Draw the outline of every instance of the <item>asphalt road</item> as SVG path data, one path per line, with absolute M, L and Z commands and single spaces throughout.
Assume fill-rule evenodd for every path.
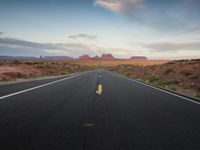
M 17 84 L 6 86 L 0 86 L 0 97 L 30 88 L 58 80 L 60 81 L 28 91 L 0 99 L 0 150 L 200 150 L 200 105 L 187 100 L 158 90 L 127 79 L 107 71 L 101 70 L 95 71 L 87 72 L 68 79 L 53 79 L 50 81 L 27 82 L 22 84 Z M 101 95 L 96 93 L 99 83 L 103 88 Z

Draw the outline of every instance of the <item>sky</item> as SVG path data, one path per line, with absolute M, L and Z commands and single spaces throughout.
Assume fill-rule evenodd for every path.
M 200 58 L 200 0 L 0 0 L 0 55 L 19 56 L 68 56 L 77 57 L 83 54 L 88 54 L 92 56 L 99 55 L 106 53 L 110 53 L 119 58 L 128 58 L 132 56 L 146 56 L 150 59 L 177 59 Z

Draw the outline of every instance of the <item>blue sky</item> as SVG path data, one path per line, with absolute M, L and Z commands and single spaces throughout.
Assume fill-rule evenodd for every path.
M 0 0 L 0 55 L 25 56 L 56 55 L 64 55 L 76 57 L 83 54 L 98 55 L 105 53 L 111 53 L 116 57 L 129 57 L 135 55 L 144 55 L 152 59 L 171 59 L 194 58 L 200 58 L 200 0 L 41 0 Z

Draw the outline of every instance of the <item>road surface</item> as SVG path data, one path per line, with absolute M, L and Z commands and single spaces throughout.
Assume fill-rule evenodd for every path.
M 3 150 L 200 150 L 200 104 L 188 100 L 144 85 L 127 79 L 120 76 L 104 70 L 96 70 L 82 73 L 73 77 L 28 82 L 10 85 L 0 86 L 0 149 Z

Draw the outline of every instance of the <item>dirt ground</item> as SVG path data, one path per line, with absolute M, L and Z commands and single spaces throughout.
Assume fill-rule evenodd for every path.
M 142 66 L 126 65 L 119 65 L 111 69 L 111 70 L 128 76 L 134 78 L 141 80 L 145 82 L 153 84 L 161 87 L 164 88 L 175 91 L 179 93 L 184 94 L 191 96 L 200 97 L 200 60 L 181 60 L 179 61 L 173 61 L 159 65 Z
M 7 81 L 19 79 L 24 78 L 30 78 L 53 75 L 63 75 L 76 72 L 93 69 L 100 68 L 107 68 L 111 67 L 111 68 L 122 64 L 139 65 L 145 66 L 147 65 L 158 64 L 162 64 L 166 62 L 167 61 L 154 61 L 156 60 L 148 61 L 130 61 L 126 60 L 102 61 L 91 61 L 93 60 L 83 61 L 78 60 L 74 61 L 21 61 L 15 60 L 13 61 L 0 61 L 0 81 Z
M 168 60 L 100 60 L 102 61 L 94 60 L 85 60 L 87 61 L 81 60 L 75 60 L 77 61 L 72 61 L 72 63 L 78 64 L 82 66 L 86 66 L 101 67 L 115 67 L 119 65 L 136 65 L 145 66 L 159 64 L 163 64 L 168 62 Z
M 28 61 L 24 62 L 18 61 L 10 61 L 8 62 L 1 62 L 0 69 L 0 81 L 10 81 L 18 79 L 23 79 L 40 77 L 44 76 L 63 75 L 67 74 L 82 71 L 80 70 L 85 68 L 81 68 L 80 65 L 67 63 L 65 62 L 36 62 Z
M 131 60 L 117 60 L 111 61 L 107 60 L 101 61 L 96 61 L 92 60 L 86 61 L 58 61 L 16 61 L 18 60 L 12 61 L 0 61 L 0 81 L 11 81 L 19 79 L 23 79 L 40 77 L 47 76 L 64 75 L 72 73 L 95 69 L 100 68 L 108 69 L 115 72 L 149 83 L 171 90 L 175 91 L 179 93 L 184 94 L 191 96 L 200 97 L 200 60 L 196 59 L 197 60 L 181 60 L 177 61 L 153 60 L 135 61 Z

